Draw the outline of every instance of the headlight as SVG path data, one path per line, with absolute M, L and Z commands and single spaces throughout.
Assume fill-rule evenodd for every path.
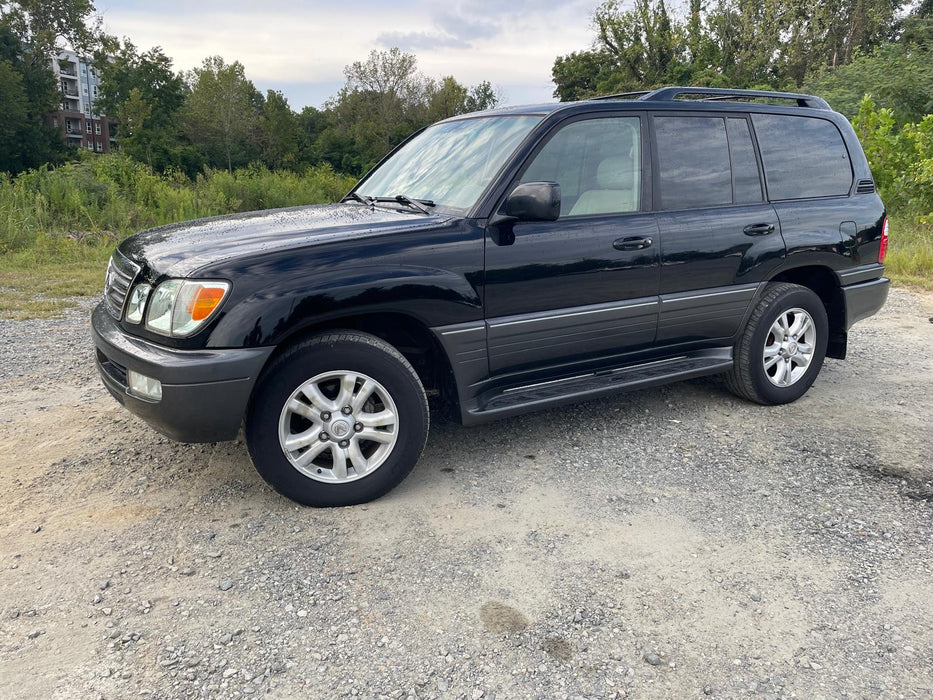
M 125 317 L 128 322 L 136 324 L 141 323 L 144 313 L 147 299 L 153 288 L 148 284 L 142 283 L 135 286 L 129 297 L 127 304 Z
M 192 334 L 210 318 L 217 309 L 231 287 L 227 282 L 167 280 L 156 287 L 150 295 L 146 317 L 146 328 L 154 332 L 175 337 L 184 337 Z

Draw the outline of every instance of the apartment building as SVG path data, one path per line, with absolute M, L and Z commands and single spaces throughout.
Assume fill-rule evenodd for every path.
M 82 57 L 72 51 L 65 51 L 52 60 L 52 68 L 61 91 L 61 102 L 59 110 L 50 115 L 53 125 L 59 128 L 68 142 L 79 148 L 98 153 L 109 153 L 114 140 L 107 117 L 98 113 L 94 106 L 99 93 L 100 79 L 96 70 Z

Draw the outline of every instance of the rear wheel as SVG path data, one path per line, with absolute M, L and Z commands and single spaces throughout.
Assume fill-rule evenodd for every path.
M 815 381 L 824 360 L 828 339 L 828 323 L 826 311 L 820 298 L 809 288 L 787 283 L 773 283 L 768 286 L 755 308 L 747 326 L 734 349 L 734 365 L 726 377 L 729 389 L 739 396 L 758 403 L 770 405 L 792 402 L 804 394 Z
M 303 504 L 315 506 L 342 506 L 365 502 L 381 496 L 402 481 L 417 461 L 427 439 L 429 416 L 425 392 L 413 368 L 399 352 L 377 337 L 355 332 L 333 332 L 314 337 L 292 347 L 276 358 L 261 378 L 248 411 L 245 434 L 253 462 L 260 475 L 280 493 Z

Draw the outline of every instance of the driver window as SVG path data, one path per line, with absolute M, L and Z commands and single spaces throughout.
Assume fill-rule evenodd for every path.
M 640 199 L 640 119 L 636 117 L 612 117 L 590 119 L 571 123 L 555 133 L 534 158 L 521 177 L 520 182 L 557 182 L 561 187 L 561 217 L 632 212 L 638 211 Z

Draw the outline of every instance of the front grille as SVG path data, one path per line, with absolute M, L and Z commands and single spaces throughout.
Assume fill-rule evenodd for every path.
M 127 295 L 132 284 L 141 268 L 117 250 L 113 254 L 108 265 L 104 294 L 108 310 L 113 317 L 120 321 L 122 316 Z

